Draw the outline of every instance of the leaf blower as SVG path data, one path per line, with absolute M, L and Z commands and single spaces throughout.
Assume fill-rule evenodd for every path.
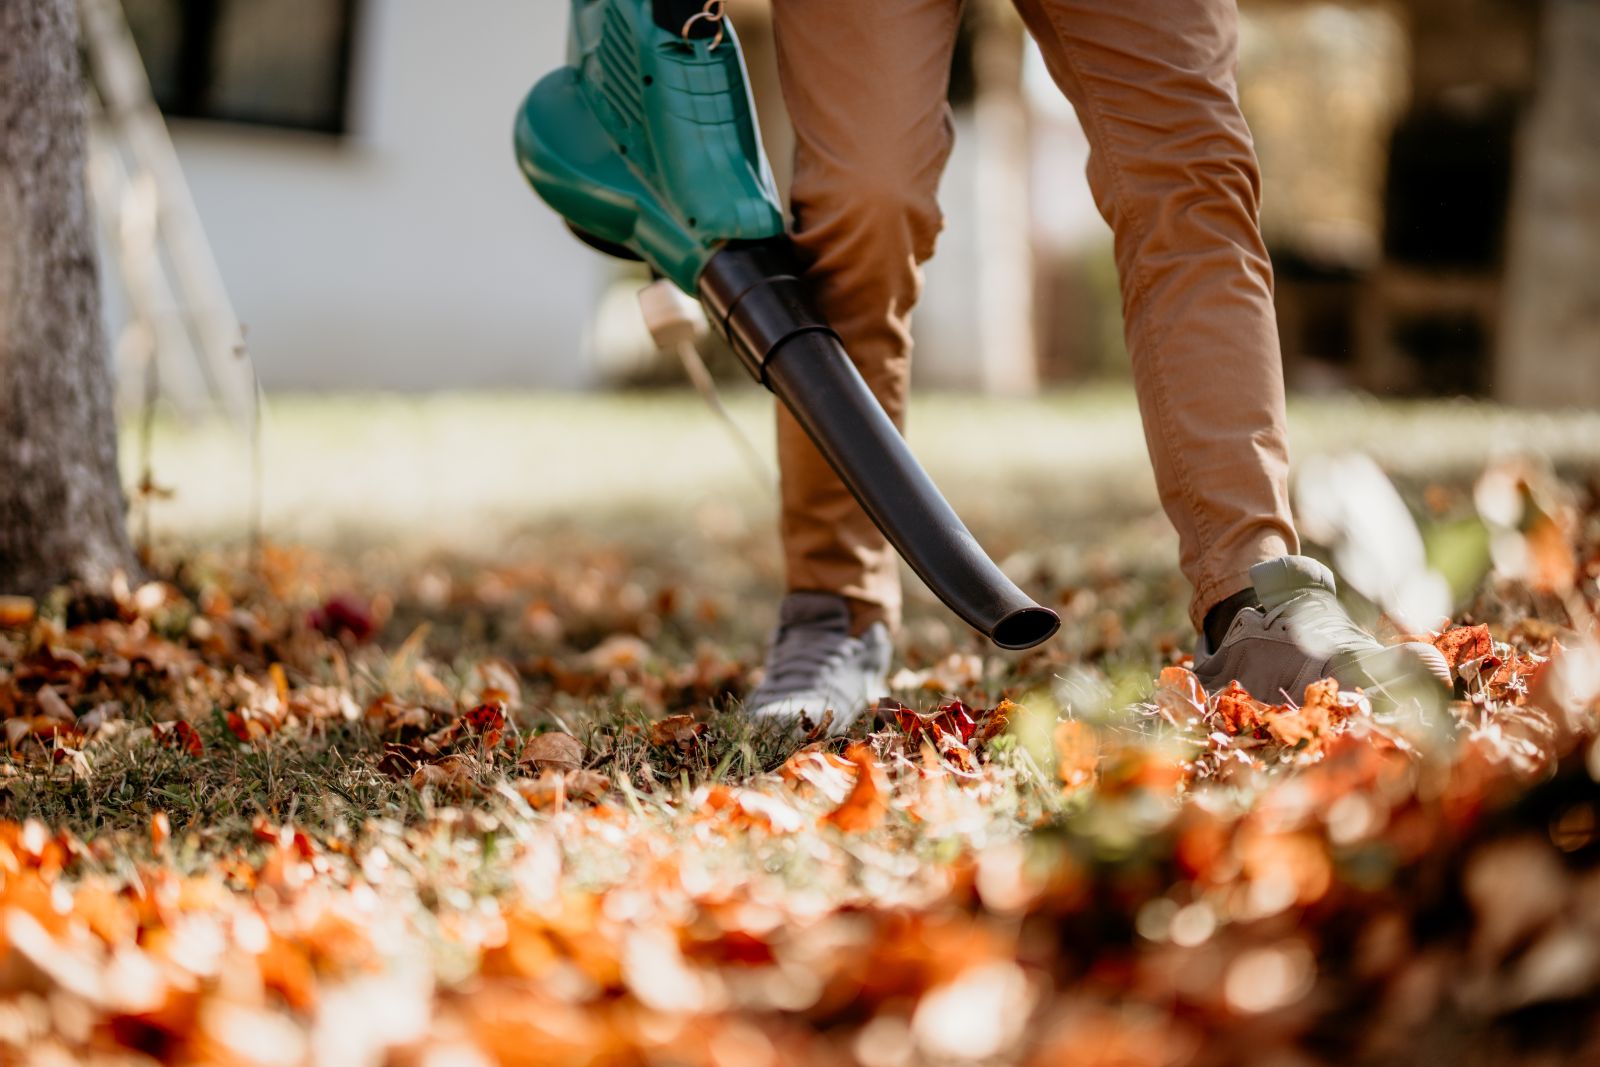
M 738 39 L 718 0 L 572 0 L 567 64 L 541 79 L 526 97 L 515 120 L 515 147 L 520 167 L 530 184 L 583 241 L 607 253 L 641 261 L 684 293 L 695 296 L 750 373 L 786 405 L 870 517 L 918 576 L 953 612 L 1004 649 L 1026 649 L 1047 640 L 1060 626 L 1058 615 L 1024 595 L 991 561 L 921 467 L 807 294 L 761 143 Z

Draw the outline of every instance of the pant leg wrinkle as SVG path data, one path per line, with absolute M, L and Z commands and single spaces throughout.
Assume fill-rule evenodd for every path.
M 1100 181 L 1096 202 L 1117 234 L 1118 265 L 1124 282 L 1124 309 L 1149 444 L 1166 508 L 1180 535 L 1185 570 L 1196 590 L 1189 611 L 1197 626 L 1212 601 L 1247 586 L 1247 565 L 1294 547 L 1284 481 L 1286 444 L 1270 275 L 1258 229 L 1259 173 L 1231 81 L 1236 16 L 1228 5 L 1187 2 L 1167 19 L 1163 5 L 1135 0 L 1016 0 L 1039 33 L 1057 79 L 1079 109 L 1092 144 L 1090 177 Z M 1245 385 L 1236 397 L 1218 386 L 1218 374 Z

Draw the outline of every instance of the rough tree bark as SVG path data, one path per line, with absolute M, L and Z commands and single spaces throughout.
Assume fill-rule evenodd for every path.
M 77 15 L 74 0 L 0 0 L 0 593 L 37 594 L 70 580 L 100 586 L 118 569 L 134 571 L 117 464 L 110 370 L 103 327 L 92 222 L 85 196 L 86 105 L 77 44 Z
M 1496 395 L 1513 403 L 1551 407 L 1592 407 L 1600 405 L 1600 5 L 1593 0 L 1547 0 L 1544 6 L 1539 87 L 1519 148 L 1505 303 L 1505 322 L 1497 365 Z

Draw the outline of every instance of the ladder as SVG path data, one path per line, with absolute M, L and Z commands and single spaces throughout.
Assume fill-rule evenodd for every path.
M 254 436 L 259 410 L 259 387 L 239 323 L 208 241 L 164 119 L 156 105 L 146 71 L 118 0 L 80 0 L 81 21 L 93 86 L 87 171 L 94 208 L 130 316 L 113 346 L 119 381 L 129 390 L 142 382 L 147 404 L 158 395 L 187 419 L 219 412 L 245 436 Z

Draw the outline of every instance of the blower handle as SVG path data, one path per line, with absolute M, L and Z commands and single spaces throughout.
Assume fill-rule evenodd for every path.
M 1041 644 L 1060 628 L 1059 616 L 1026 596 L 989 558 L 922 468 L 852 362 L 839 339 L 811 303 L 787 237 L 754 242 L 731 242 L 713 255 L 699 277 L 699 293 L 716 327 L 724 334 L 747 369 L 787 406 L 865 511 L 924 583 L 957 615 L 1002 648 L 1018 650 Z

